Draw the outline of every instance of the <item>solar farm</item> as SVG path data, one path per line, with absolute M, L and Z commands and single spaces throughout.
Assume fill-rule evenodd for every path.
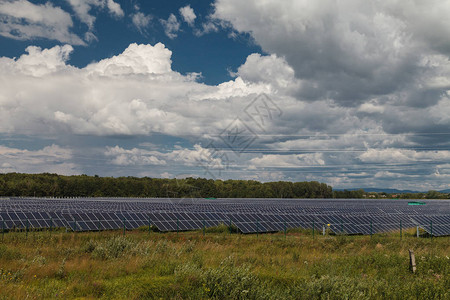
M 364 235 L 419 227 L 432 236 L 450 236 L 450 200 L 421 200 L 421 205 L 410 205 L 416 203 L 406 200 L 328 199 L 197 199 L 185 198 L 179 199 L 157 198 L 0 198 L 0 219 L 2 231 L 14 229 L 34 228 L 38 229 L 53 228 L 63 228 L 74 231 L 97 231 L 119 229 L 133 229 L 145 226 L 155 226 L 160 231 L 185 231 L 202 229 L 223 224 L 235 227 L 244 234 L 278 232 L 293 228 L 313 229 L 320 232 L 325 228 L 335 234 Z

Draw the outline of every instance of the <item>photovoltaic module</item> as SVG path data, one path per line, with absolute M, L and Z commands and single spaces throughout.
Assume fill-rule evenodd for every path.
M 240 199 L 146 198 L 0 198 L 0 228 L 7 230 L 15 228 L 37 228 L 64 227 L 76 231 L 92 231 L 124 228 L 131 229 L 151 225 L 155 226 L 161 231 L 178 231 L 194 230 L 223 224 L 236 226 L 242 233 L 257 233 L 282 231 L 291 228 L 314 228 L 319 231 L 325 226 L 337 234 L 368 234 L 410 228 L 418 226 L 433 236 L 441 236 L 450 235 L 450 200 L 421 200 L 422 205 L 408 205 L 412 200 L 362 199 L 257 199 L 244 198 Z

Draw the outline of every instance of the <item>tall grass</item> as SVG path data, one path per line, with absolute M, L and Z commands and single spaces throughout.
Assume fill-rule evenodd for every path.
M 284 233 L 252 235 L 230 234 L 226 225 L 203 232 L 158 233 L 141 230 L 128 231 L 124 237 L 120 231 L 84 233 L 46 232 L 34 232 L 27 235 L 23 232 L 6 233 L 0 243 L 0 299 L 96 298 L 115 299 L 380 299 L 450 299 L 450 243 L 448 237 L 429 239 L 414 237 L 414 231 L 405 231 L 401 240 L 398 232 L 369 236 L 312 236 L 309 231 L 290 230 L 285 238 Z M 418 271 L 413 275 L 409 270 L 409 248 L 415 251 Z

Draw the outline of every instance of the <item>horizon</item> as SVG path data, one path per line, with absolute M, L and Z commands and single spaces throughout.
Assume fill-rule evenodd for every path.
M 373 1 L 343 3 L 323 0 L 312 3 L 297 1 L 286 2 L 253 0 L 242 3 L 235 0 L 181 1 L 160 2 L 104 0 L 88 1 L 21 0 L 0 2 L 0 173 L 49 173 L 111 177 L 127 176 L 161 178 L 197 177 L 211 179 L 255 180 L 262 182 L 285 181 L 319 181 L 338 189 L 390 189 L 419 191 L 448 190 L 450 185 L 450 29 L 447 19 L 450 14 L 450 0 L 425 3 L 408 2 L 379 4 Z

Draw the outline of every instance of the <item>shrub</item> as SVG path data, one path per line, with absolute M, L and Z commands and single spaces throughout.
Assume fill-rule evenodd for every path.
M 64 278 L 66 274 L 65 267 L 66 259 L 64 258 L 59 266 L 59 267 L 55 274 L 57 278 L 62 279 Z
M 96 243 L 91 239 L 81 247 L 81 251 L 84 253 L 91 253 L 95 250 L 96 246 Z
M 219 224 L 219 225 L 212 227 L 207 227 L 205 230 L 206 233 L 229 233 L 230 231 L 230 226 L 226 224 L 222 223 Z M 233 233 L 237 233 L 239 232 L 238 228 L 234 225 L 232 223 L 231 228 L 231 232 Z
M 250 271 L 250 267 L 245 265 L 241 266 L 236 266 L 235 262 L 233 257 L 229 257 L 220 263 L 219 268 L 209 269 L 203 274 L 202 282 L 205 294 L 212 299 L 259 299 L 258 294 L 261 284 L 257 277 Z
M 92 257 L 99 259 L 112 259 L 120 257 L 125 253 L 132 250 L 136 243 L 134 243 L 125 237 L 121 236 L 116 236 L 109 239 L 104 242 L 99 242 L 92 251 Z M 88 249 L 91 249 L 92 245 L 89 245 Z

